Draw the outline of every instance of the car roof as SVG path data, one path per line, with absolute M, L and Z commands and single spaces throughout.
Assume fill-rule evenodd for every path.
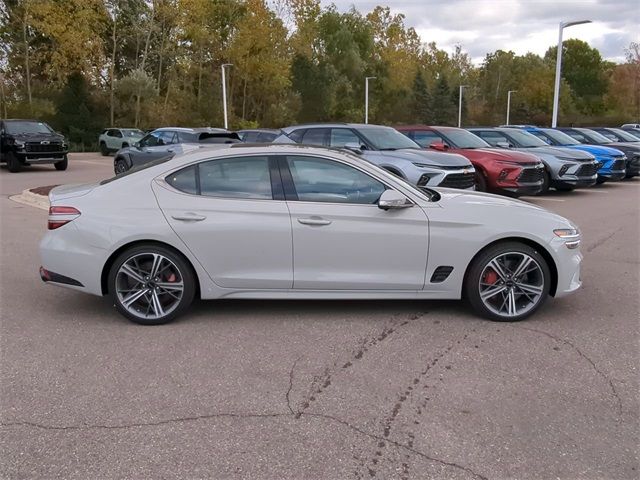
M 276 133 L 280 133 L 280 130 L 276 129 L 261 128 L 258 128 L 254 129 L 241 129 L 236 132 L 259 132 Z
M 394 128 L 383 125 L 372 124 L 356 123 L 347 123 L 334 122 L 330 123 L 318 123 L 300 124 L 287 127 L 282 129 L 286 131 L 299 129 L 306 128 L 320 128 L 343 127 L 348 127 L 361 129 L 370 128 Z
M 43 123 L 47 123 L 41 120 L 27 119 L 2 119 L 3 122 L 28 122 Z
M 179 131 L 189 133 L 231 133 L 230 131 L 222 128 L 204 127 L 190 128 L 192 127 L 161 127 L 152 131 Z

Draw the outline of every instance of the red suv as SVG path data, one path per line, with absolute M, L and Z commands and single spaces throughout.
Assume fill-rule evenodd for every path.
M 461 154 L 470 160 L 476 171 L 476 190 L 503 194 L 513 197 L 524 195 L 535 195 L 542 190 L 544 167 L 540 159 L 531 154 L 509 150 L 492 148 L 489 144 L 472 133 L 460 128 L 418 125 L 395 127 L 400 131 L 424 148 L 430 148 L 441 151 Z

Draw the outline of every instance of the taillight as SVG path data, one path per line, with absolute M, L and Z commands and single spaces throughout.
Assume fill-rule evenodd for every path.
M 53 230 L 59 228 L 64 225 L 76 219 L 82 213 L 74 207 L 64 206 L 50 206 L 49 210 L 48 227 L 49 230 Z

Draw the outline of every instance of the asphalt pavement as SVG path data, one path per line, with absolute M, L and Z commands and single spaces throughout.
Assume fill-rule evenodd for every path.
M 532 319 L 514 324 L 494 323 L 476 318 L 462 302 L 392 301 L 202 301 L 176 323 L 148 328 L 125 321 L 107 300 L 43 284 L 38 277 L 38 243 L 46 228 L 46 212 L 7 199 L 29 187 L 91 181 L 112 176 L 112 159 L 94 154 L 72 154 L 68 171 L 59 173 L 50 166 L 32 167 L 16 175 L 0 169 L 0 478 L 93 478 L 426 479 L 637 479 L 639 468 L 639 447 L 640 179 L 568 193 L 554 193 L 529 200 L 575 221 L 583 230 L 583 288 L 573 296 L 548 302 Z

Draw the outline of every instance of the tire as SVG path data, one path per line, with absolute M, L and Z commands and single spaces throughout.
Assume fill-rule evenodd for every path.
M 125 148 L 129 147 L 129 144 L 125 142 L 123 143 L 121 148 Z
M 523 320 L 539 309 L 545 302 L 549 294 L 551 279 L 549 267 L 542 255 L 528 245 L 518 242 L 506 242 L 496 244 L 479 253 L 473 260 L 467 271 L 463 289 L 465 297 L 477 314 L 492 321 L 513 322 Z M 520 265 L 525 265 L 523 275 L 514 276 Z M 499 268 L 493 270 L 496 261 Z M 509 308 L 513 301 L 513 309 Z M 529 263 L 523 263 L 527 258 Z M 502 269 L 502 274 L 497 271 Z
M 143 325 L 158 325 L 170 322 L 187 310 L 194 298 L 196 290 L 196 277 L 191 266 L 183 256 L 166 247 L 150 244 L 144 244 L 130 248 L 118 256 L 111 267 L 108 278 L 108 287 L 109 295 L 117 310 L 130 321 Z M 159 261 L 157 269 L 158 277 L 150 275 L 155 261 Z
M 565 192 L 570 192 L 576 189 L 572 186 L 558 186 L 554 188 L 558 191 Z
M 477 191 L 486 192 L 487 192 L 487 185 L 485 177 L 483 172 L 479 171 L 476 171 L 475 176 L 475 187 Z
M 550 176 L 548 170 L 545 168 L 543 171 L 543 182 L 541 188 L 541 189 L 537 194 L 537 195 L 541 195 L 545 194 L 549 191 L 550 185 Z
M 606 182 L 607 180 L 607 178 L 605 177 L 598 176 L 596 181 L 596 185 L 600 185 Z
M 121 157 L 118 157 L 114 163 L 114 171 L 116 175 L 119 174 L 126 172 L 129 168 L 128 164 L 127 164 L 126 160 Z
M 109 154 L 109 150 L 107 147 L 105 142 L 100 142 L 100 152 L 102 155 L 103 156 L 108 156 Z
M 12 152 L 8 152 L 4 155 L 6 155 L 6 159 L 7 167 L 10 172 L 15 173 L 19 172 L 22 168 L 22 164 L 15 154 Z
M 68 159 L 67 155 L 65 155 L 63 160 L 55 163 L 54 164 L 55 169 L 59 171 L 63 171 L 67 169 L 68 165 Z

